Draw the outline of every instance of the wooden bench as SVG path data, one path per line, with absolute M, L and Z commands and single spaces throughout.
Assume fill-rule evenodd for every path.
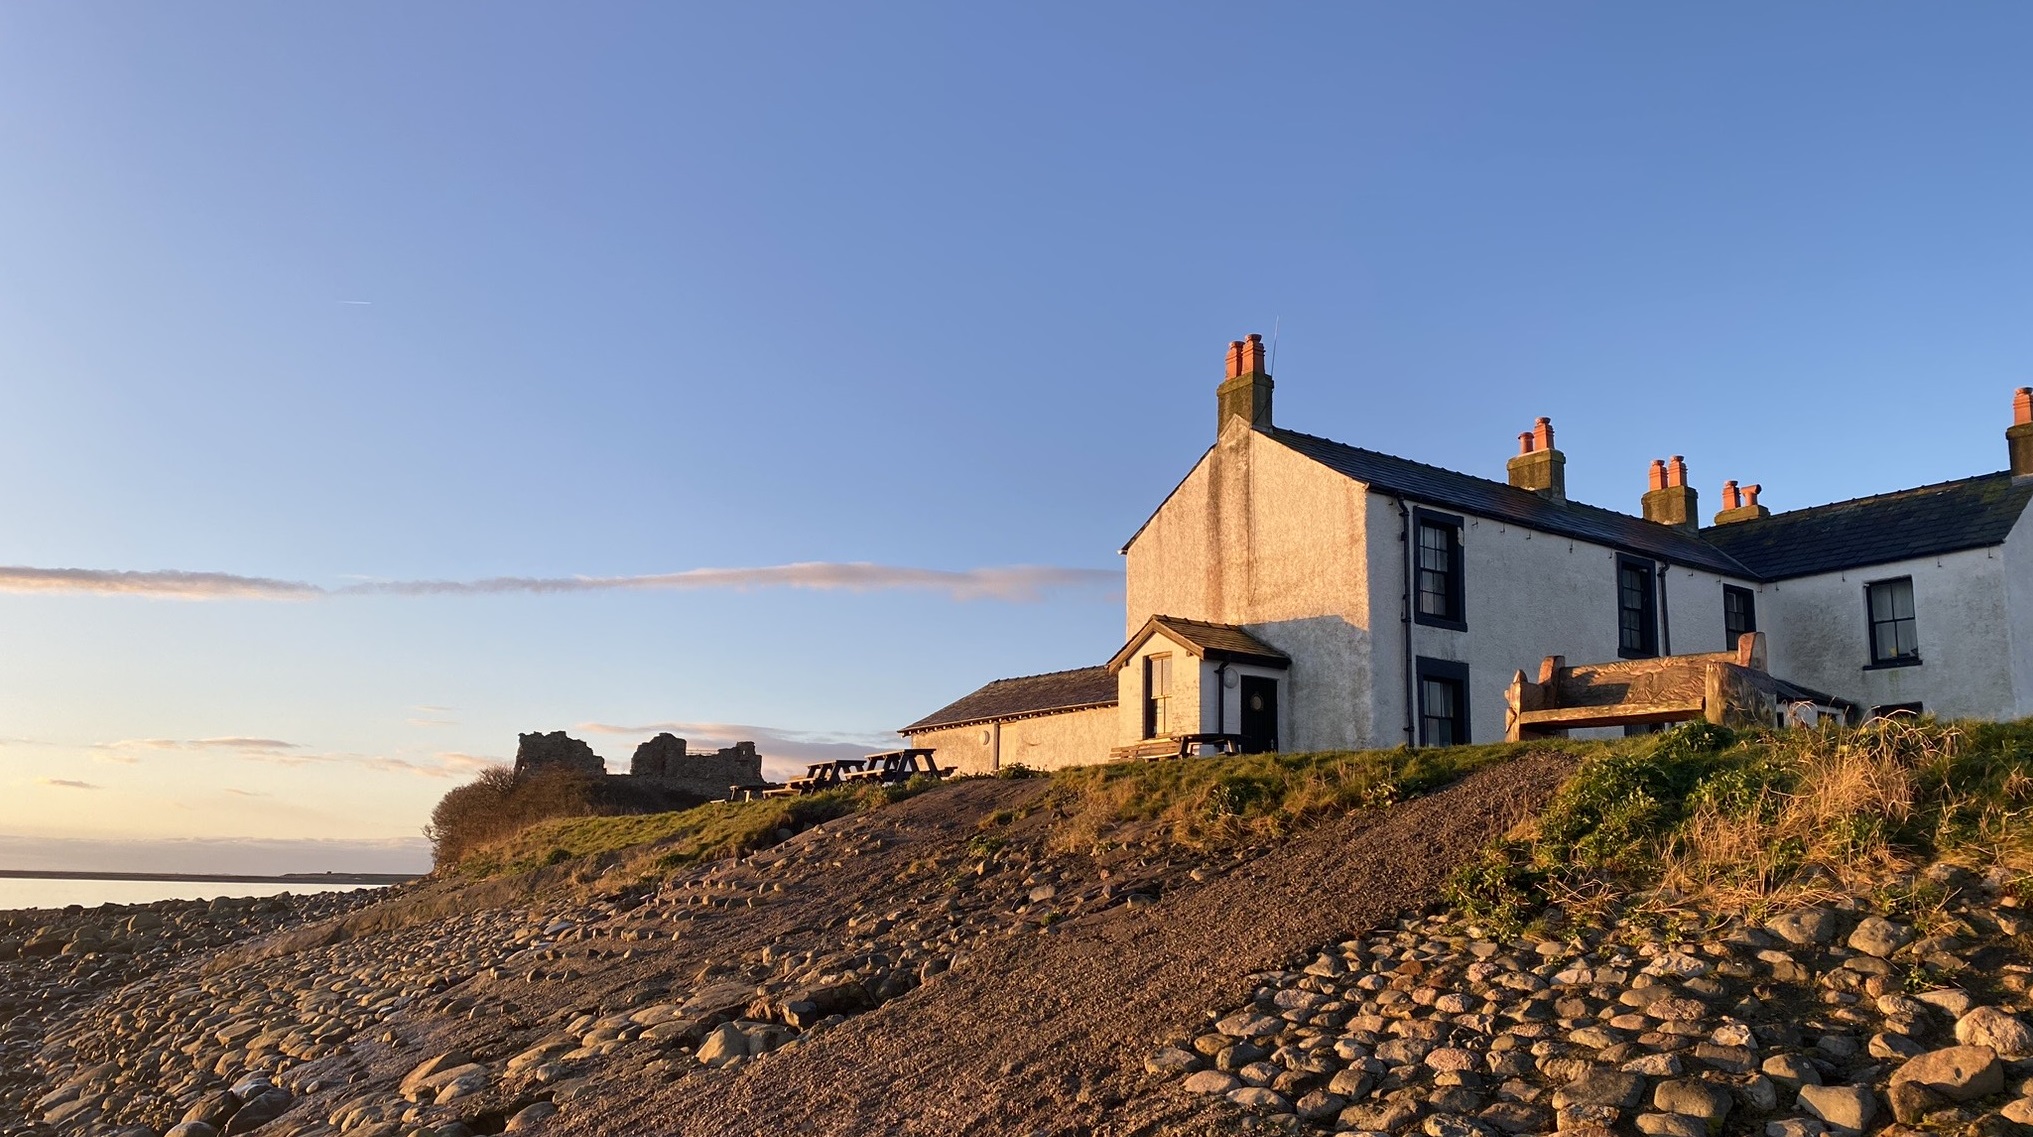
M 1536 682 L 1517 671 L 1506 693 L 1506 740 L 1563 736 L 1570 729 L 1659 724 L 1699 720 L 1732 727 L 1784 725 L 1787 708 L 1804 702 L 1845 718 L 1853 716 L 1856 704 L 1778 680 L 1767 672 L 1765 635 L 1753 632 L 1741 635 L 1735 651 L 1660 657 L 1570 666 L 1561 655 L 1543 659 Z

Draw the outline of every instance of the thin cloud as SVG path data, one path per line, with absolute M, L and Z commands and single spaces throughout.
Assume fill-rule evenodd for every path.
M 407 725 L 414 727 L 427 728 L 450 727 L 460 725 L 458 720 L 415 718 L 405 720 Z
M 344 595 L 387 595 L 410 596 L 532 594 L 621 591 L 793 588 L 823 591 L 912 591 L 942 593 L 952 599 L 1035 602 L 1054 589 L 1106 587 L 1119 583 L 1119 574 L 1110 570 L 1037 566 L 1015 566 L 946 570 L 882 565 L 865 562 L 805 562 L 745 568 L 702 568 L 670 573 L 626 576 L 500 577 L 473 580 L 371 581 L 329 589 L 312 583 L 209 572 L 96 570 L 0 566 L 0 593 L 73 593 L 183 599 L 307 600 Z
M 39 778 L 38 784 L 49 787 L 85 790 L 102 790 L 102 786 L 78 780 L 50 778 Z
M 20 566 L 0 566 L 0 592 L 25 593 L 75 593 L 129 595 L 189 599 L 236 599 L 305 600 L 323 594 L 324 590 L 306 583 L 214 572 L 94 570 L 69 568 L 51 569 Z
M 267 753 L 303 749 L 299 744 L 275 739 L 236 736 L 187 740 L 157 738 L 124 740 L 103 744 L 104 748 L 115 750 L 153 749 L 158 750 L 224 750 L 253 753 Z

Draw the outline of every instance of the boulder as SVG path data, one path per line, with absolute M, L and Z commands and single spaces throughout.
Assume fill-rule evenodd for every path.
M 1793 945 L 1825 945 L 1832 942 L 1837 931 L 1838 917 L 1834 909 L 1817 907 L 1785 913 L 1768 921 L 1766 927 Z
M 1892 1074 L 1892 1084 L 1915 1083 L 1952 1101 L 1967 1101 L 2002 1092 L 2004 1085 L 2003 1069 L 1996 1052 L 1991 1047 L 1966 1045 L 1937 1050 L 1911 1058 Z
M 1707 1121 L 1720 1122 L 1728 1113 L 1732 1104 L 1731 1094 L 1724 1087 L 1692 1078 L 1664 1081 L 1657 1086 L 1653 1095 L 1654 1108 L 1665 1113 L 1685 1115 Z
M 2033 1057 L 2033 1030 L 2022 1019 L 1994 1007 L 1985 1006 L 1972 1009 L 1958 1020 L 1954 1031 L 1957 1041 L 1966 1045 L 1988 1047 L 2004 1058 L 2014 1060 Z
M 1211 1070 L 1204 1070 L 1193 1074 L 1184 1080 L 1183 1088 L 1189 1092 L 1210 1095 L 1225 1095 L 1242 1085 L 1241 1081 L 1233 1075 Z
M 1558 1090 L 1553 1094 L 1553 1104 L 1556 1111 L 1571 1105 L 1590 1106 L 1606 1106 L 1622 1109 L 1636 1107 L 1643 1098 L 1646 1083 L 1642 1076 L 1617 1071 L 1599 1070 L 1584 1075 Z
M 1912 929 L 1877 916 L 1867 916 L 1860 921 L 1848 939 L 1848 947 L 1877 958 L 1887 958 L 1913 939 Z
M 1858 1132 L 1863 1131 L 1876 1114 L 1878 1104 L 1870 1089 L 1860 1086 L 1818 1086 L 1808 1085 L 1799 1090 L 1799 1101 L 1801 1108 L 1833 1127 Z

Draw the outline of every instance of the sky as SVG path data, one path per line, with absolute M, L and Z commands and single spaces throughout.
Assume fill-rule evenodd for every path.
M 1461 3 L 1447 5 L 406 3 L 19 3 L 0 6 L 0 854 L 0 867 L 422 868 L 421 827 L 441 793 L 513 754 L 519 731 L 568 729 L 622 770 L 635 743 L 668 729 L 702 747 L 755 738 L 773 766 L 893 744 L 895 729 L 991 679 L 1099 663 L 1121 642 L 1120 546 L 1210 443 L 1226 342 L 1255 331 L 1274 343 L 1280 424 L 1494 478 L 1535 415 L 1553 417 L 1573 498 L 1636 512 L 1649 459 L 1682 453 L 1710 511 L 1725 477 L 1761 484 L 1778 510 L 2002 469 L 2011 389 L 2033 381 L 2033 162 L 2025 5 Z

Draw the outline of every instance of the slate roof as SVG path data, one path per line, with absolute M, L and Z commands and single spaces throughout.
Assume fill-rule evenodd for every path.
M 1263 433 L 1296 452 L 1353 479 L 1427 505 L 1452 508 L 1550 533 L 1650 555 L 1675 564 L 1746 578 L 1756 575 L 1719 548 L 1683 531 L 1610 510 L 1574 502 L 1559 504 L 1504 483 L 1464 474 L 1282 428 L 1270 428 Z
M 1263 664 L 1280 668 L 1289 666 L 1289 655 L 1257 639 L 1242 627 L 1157 614 L 1147 622 L 1105 666 L 1112 673 L 1117 672 L 1151 635 L 1162 628 L 1195 655 L 1206 659 Z
M 903 734 L 929 730 L 1117 704 L 1119 697 L 1116 676 L 1104 665 L 1037 675 L 996 680 L 897 732 Z
M 1776 580 L 1849 569 L 2002 544 L 2033 496 L 2033 479 L 2016 479 L 2007 471 L 1803 509 L 1700 531 L 1706 542 L 1753 570 L 1761 580 Z

